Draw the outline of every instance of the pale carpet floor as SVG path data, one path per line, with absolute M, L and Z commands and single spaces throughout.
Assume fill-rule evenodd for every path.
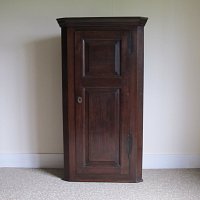
M 5 168 L 0 168 L 0 200 L 200 200 L 200 169 L 194 169 L 162 170 L 143 170 L 143 176 L 144 182 L 135 184 L 136 183 L 85 183 L 75 182 L 77 183 L 63 181 L 61 178 L 62 176 L 62 170 L 51 169 L 27 169 Z

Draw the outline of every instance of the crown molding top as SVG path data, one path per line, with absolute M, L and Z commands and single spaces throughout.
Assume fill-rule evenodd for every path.
M 59 25 L 61 28 L 66 27 L 86 26 L 117 26 L 123 24 L 123 25 L 132 26 L 144 26 L 146 23 L 148 19 L 147 17 L 74 17 L 72 18 L 58 18 L 57 21 Z

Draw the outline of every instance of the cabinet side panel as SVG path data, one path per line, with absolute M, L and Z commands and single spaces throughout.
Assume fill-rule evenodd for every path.
M 62 28 L 62 75 L 63 105 L 63 127 L 64 149 L 64 179 L 66 180 L 70 180 L 73 176 L 75 173 L 75 148 L 74 150 L 75 142 L 75 130 L 74 109 L 74 41 L 73 43 L 74 37 L 74 30 L 69 28 L 70 29 Z
M 143 27 L 138 27 L 135 31 L 131 31 L 129 37 L 132 39 L 128 41 L 132 43 L 133 50 L 129 52 L 128 60 L 127 58 L 130 68 L 130 73 L 129 77 L 130 81 L 130 97 L 131 101 L 130 112 L 130 134 L 132 138 L 132 146 L 130 160 L 130 175 L 132 179 L 134 182 L 138 182 L 142 181 L 142 150 L 143 136 L 142 138 L 143 130 L 143 118 L 142 120 L 143 114 Z
M 66 58 L 67 50 L 67 30 L 66 28 L 62 28 L 61 31 L 62 53 L 62 97 L 63 115 L 63 134 L 64 152 L 64 178 L 66 181 L 69 177 L 69 142 L 68 137 L 69 139 L 68 121 L 68 85 L 67 74 L 68 76 L 67 69 L 67 56 Z
M 136 182 L 141 182 L 142 180 L 142 157 L 143 135 L 143 77 L 144 67 L 143 58 L 144 60 L 143 49 L 144 49 L 143 45 L 143 27 L 138 27 L 137 30 L 132 32 L 133 44 L 134 49 L 132 53 L 129 57 L 129 62 L 131 66 L 130 89 L 132 91 L 130 96 L 132 104 L 131 106 L 130 113 L 130 132 L 133 138 L 133 144 L 131 160 L 130 164 L 131 172 L 131 176 L 135 181 Z
M 74 48 L 75 50 L 74 43 L 74 29 L 72 28 L 68 28 L 67 35 L 67 41 L 68 39 L 67 48 L 67 65 L 68 77 L 67 75 L 68 81 L 68 122 L 69 136 L 68 141 L 69 139 L 69 178 L 71 181 L 74 177 L 76 172 L 75 173 L 76 166 L 75 159 L 75 88 L 74 83 L 75 85 L 74 76 L 75 78 L 74 71 Z
M 144 27 L 140 26 L 137 29 L 137 113 L 136 111 L 137 117 L 136 123 L 137 125 L 137 132 L 136 130 L 137 136 L 137 162 L 136 181 L 138 182 L 142 181 L 142 163 L 143 143 L 143 92 L 144 72 Z

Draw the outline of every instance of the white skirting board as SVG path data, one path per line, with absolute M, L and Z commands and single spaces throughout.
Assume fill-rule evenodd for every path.
M 27 168 L 63 168 L 63 154 L 0 154 L 0 167 L 6 167 Z M 172 155 L 164 154 L 144 154 L 143 159 L 143 169 L 157 169 L 178 168 L 200 168 L 200 155 L 176 155 L 170 154 Z
M 62 168 L 63 166 L 63 154 L 0 154 L 0 167 L 7 167 L 26 168 Z
M 164 154 L 145 154 L 143 157 L 143 168 L 146 169 L 162 169 L 179 168 L 200 168 L 200 155 L 188 155 Z

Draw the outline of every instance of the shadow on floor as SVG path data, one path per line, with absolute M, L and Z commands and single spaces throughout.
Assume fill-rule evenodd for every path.
M 62 179 L 63 179 L 64 175 L 64 170 L 62 169 L 51 169 L 43 168 L 39 170 L 44 171 L 42 172 L 46 173 L 59 178 Z

